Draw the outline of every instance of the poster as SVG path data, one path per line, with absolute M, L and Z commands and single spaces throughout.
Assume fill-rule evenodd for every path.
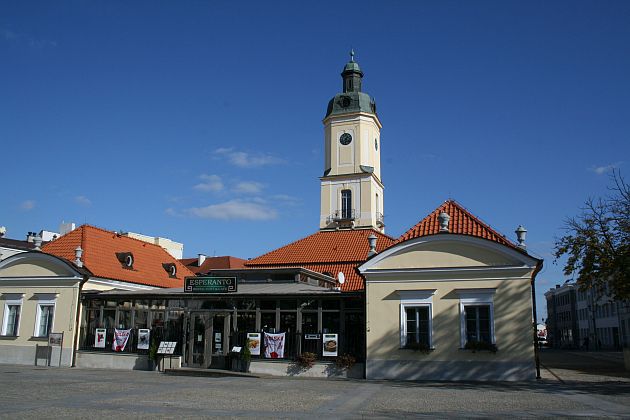
M 323 349 L 322 356 L 338 356 L 338 334 L 323 334 Z
M 150 330 L 148 329 L 139 329 L 138 332 L 138 340 L 137 349 L 139 349 L 148 350 L 150 346 Z
M 264 333 L 265 354 L 265 358 L 283 358 L 284 356 L 285 333 L 280 333 L 274 334 Z
M 96 348 L 105 348 L 106 336 L 106 329 L 104 328 L 96 328 L 94 346 Z
M 52 331 L 49 335 L 49 346 L 56 346 L 61 347 L 63 342 L 63 333 L 52 333 Z
M 247 338 L 249 342 L 249 346 L 251 354 L 252 355 L 260 355 L 261 334 L 259 333 L 247 333 Z
M 117 351 L 115 352 L 120 352 L 124 351 L 130 335 L 131 329 L 121 330 L 123 329 L 114 329 L 114 339 L 112 343 L 112 350 Z

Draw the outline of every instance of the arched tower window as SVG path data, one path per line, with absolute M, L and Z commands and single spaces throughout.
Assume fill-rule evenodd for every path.
M 346 189 L 341 191 L 341 213 L 343 219 L 351 219 L 352 213 L 352 193 L 350 189 Z

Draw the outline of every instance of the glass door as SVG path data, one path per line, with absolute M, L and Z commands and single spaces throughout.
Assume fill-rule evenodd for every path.
M 190 327 L 191 334 L 189 340 L 189 356 L 188 365 L 192 367 L 198 367 L 205 368 L 209 367 L 211 359 L 209 345 L 209 337 L 211 337 L 212 325 L 210 315 L 203 313 L 191 313 L 190 318 Z
M 211 359 L 210 364 L 212 368 L 221 369 L 227 368 L 229 352 L 229 344 L 230 322 L 231 318 L 229 314 L 225 313 L 220 313 L 216 314 L 213 314 L 211 320 L 212 327 L 211 334 L 209 337 L 211 347 L 210 350 L 210 355 Z

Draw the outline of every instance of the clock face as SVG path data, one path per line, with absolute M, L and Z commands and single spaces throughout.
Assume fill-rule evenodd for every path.
M 350 106 L 351 102 L 351 101 L 350 97 L 346 96 L 342 96 L 339 101 L 339 103 L 342 108 L 346 108 Z
M 340 139 L 340 143 L 343 145 L 347 145 L 351 143 L 352 139 L 352 138 L 351 134 L 347 133 L 345 133 L 341 135 Z
M 378 139 L 375 138 L 375 150 L 378 151 Z

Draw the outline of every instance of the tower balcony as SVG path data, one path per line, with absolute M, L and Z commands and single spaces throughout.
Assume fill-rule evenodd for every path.
M 352 222 L 356 220 L 356 213 L 355 209 L 348 209 L 346 210 L 337 210 L 332 213 L 327 219 L 327 223 L 333 223 L 331 222 L 340 223 Z
M 378 212 L 376 214 L 376 222 L 377 226 L 381 228 L 385 226 L 384 221 L 384 216 L 382 213 Z

